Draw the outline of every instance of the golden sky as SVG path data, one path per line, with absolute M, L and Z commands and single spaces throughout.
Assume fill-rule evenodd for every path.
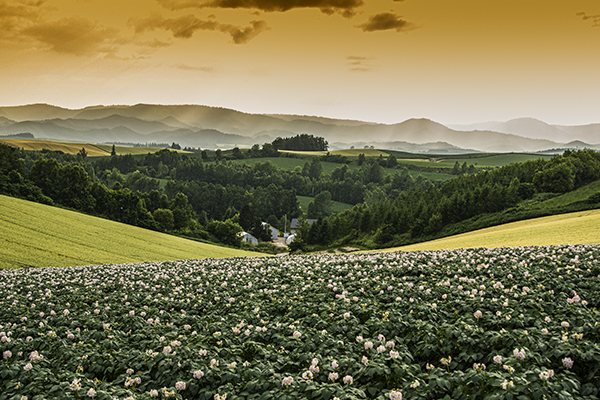
M 391 123 L 413 118 L 429 118 L 442 123 L 470 123 L 530 116 L 552 123 L 573 125 L 600 122 L 600 0 L 0 0 L 0 105 L 46 103 L 71 108 L 102 104 L 200 104 L 230 108 L 253 113 L 284 113 L 354 119 Z

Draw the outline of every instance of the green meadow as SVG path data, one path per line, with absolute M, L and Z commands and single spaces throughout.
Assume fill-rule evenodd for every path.
M 269 161 L 279 168 L 286 170 L 293 170 L 297 167 L 302 168 L 306 162 L 310 163 L 310 159 L 306 158 L 271 157 L 266 157 L 264 158 L 256 158 L 236 160 L 228 160 L 228 162 L 239 163 L 245 163 L 251 165 L 261 162 L 261 163 Z M 426 171 L 409 171 L 410 175 L 414 178 L 420 175 L 424 178 L 431 180 L 441 180 L 445 181 L 454 177 L 454 175 L 442 173 Z M 323 161 L 321 164 L 323 173 L 331 175 L 332 171 L 345 165 L 352 171 L 361 168 L 356 164 L 343 164 Z M 398 169 L 384 168 L 384 174 L 386 175 L 395 173 Z M 424 167 L 430 166 L 434 167 L 438 167 L 437 165 L 433 164 L 428 165 L 423 163 L 417 165 Z M 304 153 L 318 153 L 316 152 L 301 152 Z
M 536 159 L 543 159 L 548 160 L 553 156 L 518 153 L 490 154 L 474 154 L 449 156 L 439 155 L 425 155 L 421 158 L 406 157 L 406 153 L 396 155 L 400 163 L 416 165 L 422 167 L 430 166 L 444 168 L 452 168 L 457 161 L 461 165 L 466 162 L 468 166 L 472 164 L 479 168 L 494 168 L 503 166 L 518 162 L 523 162 Z
M 233 257 L 258 255 L 250 252 L 193 241 L 112 221 L 90 216 L 67 210 L 0 195 L 0 268 L 74 266 L 78 265 L 188 259 Z
M 335 201 L 332 201 L 332 207 L 331 209 L 333 213 L 337 213 L 342 212 L 353 207 L 352 205 Z M 301 196 L 297 195 L 298 202 L 302 210 L 306 212 L 308 208 L 309 203 L 315 199 L 313 197 L 305 196 Z
M 90 157 L 109 156 L 111 151 L 112 146 L 108 146 L 108 150 L 102 148 L 98 145 L 84 143 L 62 142 L 45 140 L 25 139 L 8 139 L 2 138 L 0 142 L 16 147 L 29 151 L 39 151 L 44 150 L 57 151 L 61 151 L 66 154 L 76 155 L 83 147 Z
M 66 142 L 50 140 L 24 139 L 18 138 L 14 139 L 10 138 L 1 138 L 0 142 L 29 151 L 39 151 L 44 150 L 57 151 L 61 151 L 66 154 L 76 155 L 83 147 L 86 151 L 88 156 L 93 157 L 111 156 L 112 145 L 108 144 L 96 144 L 72 142 Z M 154 153 L 163 149 L 154 147 L 142 147 L 120 146 L 115 146 L 117 155 L 124 155 L 128 154 L 137 155 L 144 155 L 150 153 Z M 188 153 L 181 150 L 175 150 L 171 149 L 170 150 L 184 153 Z
M 386 151 L 382 150 L 372 149 L 340 149 L 342 150 L 320 151 L 302 151 L 280 150 L 280 152 L 285 153 L 289 153 L 298 155 L 313 156 L 322 156 L 328 153 L 332 155 L 339 155 L 349 157 L 357 157 L 361 154 L 363 154 L 367 157 L 379 157 L 380 155 L 384 157 L 388 157 L 390 153 Z

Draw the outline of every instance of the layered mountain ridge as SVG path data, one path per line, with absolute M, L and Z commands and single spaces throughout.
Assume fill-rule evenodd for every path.
M 395 124 L 386 124 L 312 116 L 265 114 L 251 114 L 229 109 L 197 105 L 159 105 L 141 104 L 130 106 L 94 106 L 81 109 L 68 109 L 41 103 L 21 106 L 0 107 L 0 136 L 28 132 L 39 138 L 49 138 L 61 140 L 78 140 L 98 143 L 123 142 L 146 143 L 156 142 L 165 143 L 175 142 L 187 147 L 217 148 L 246 147 L 271 141 L 277 137 L 286 137 L 304 133 L 325 137 L 333 148 L 363 147 L 367 146 L 415 152 L 443 152 L 454 153 L 478 151 L 487 152 L 533 152 L 567 148 L 600 148 L 600 124 L 573 126 L 552 125 L 532 118 L 521 118 L 510 121 L 448 126 L 426 119 L 411 119 Z

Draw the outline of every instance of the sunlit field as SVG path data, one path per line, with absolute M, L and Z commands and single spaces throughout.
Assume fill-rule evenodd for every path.
M 83 265 L 94 263 L 115 263 L 172 260 L 194 258 L 243 256 L 257 254 L 234 249 L 192 241 L 177 237 L 75 212 L 0 195 L 0 268 L 37 267 L 53 267 Z
M 600 209 L 581 212 L 562 214 L 510 223 L 431 241 L 390 249 L 389 251 L 401 250 L 405 251 L 468 248 L 485 247 L 489 248 L 498 247 L 508 247 L 542 245 L 555 245 L 579 243 L 600 243 Z

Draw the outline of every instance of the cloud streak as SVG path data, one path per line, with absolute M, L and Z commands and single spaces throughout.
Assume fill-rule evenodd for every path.
M 219 31 L 230 35 L 234 44 L 244 44 L 257 36 L 261 33 L 269 29 L 267 22 L 260 20 L 256 20 L 250 21 L 250 26 L 245 27 L 241 27 L 230 24 L 224 24 L 212 19 L 204 20 L 200 19 L 192 14 L 173 18 L 166 18 L 159 15 L 155 15 L 144 19 L 136 20 L 132 21 L 136 33 L 141 33 L 158 29 L 166 30 L 171 32 L 175 38 L 190 39 L 198 30 Z
M 392 12 L 385 12 L 370 16 L 367 22 L 356 26 L 366 32 L 370 32 L 390 30 L 395 30 L 398 32 L 405 32 L 416 29 L 416 26 L 412 23 L 405 20 L 400 16 Z
M 347 57 L 347 64 L 351 72 L 371 72 L 374 68 L 370 61 L 372 60 L 372 58 L 361 56 L 354 56 L 352 55 Z
M 176 10 L 188 8 L 219 8 L 238 9 L 236 8 L 259 10 L 265 12 L 283 12 L 299 8 L 315 8 L 328 15 L 338 13 L 347 18 L 354 16 L 358 8 L 364 5 L 364 0 L 202 0 L 198 1 L 190 0 L 156 0 L 164 7 L 171 10 Z
M 215 68 L 211 67 L 199 66 L 193 66 L 185 64 L 176 64 L 178 65 L 173 66 L 178 69 L 189 71 L 196 71 L 200 72 L 211 73 L 215 72 Z
M 576 13 L 576 15 L 581 17 L 581 19 L 585 21 L 587 20 L 591 20 L 592 22 L 592 27 L 600 27 L 600 14 L 590 15 L 584 12 L 580 12 Z
M 99 24 L 82 17 L 70 17 L 61 19 L 56 21 L 39 23 L 28 27 L 22 30 L 22 34 L 31 37 L 48 46 L 52 50 L 61 53 L 65 53 L 77 55 L 83 55 L 95 53 L 114 53 L 118 48 L 119 37 L 117 29 L 105 27 Z

